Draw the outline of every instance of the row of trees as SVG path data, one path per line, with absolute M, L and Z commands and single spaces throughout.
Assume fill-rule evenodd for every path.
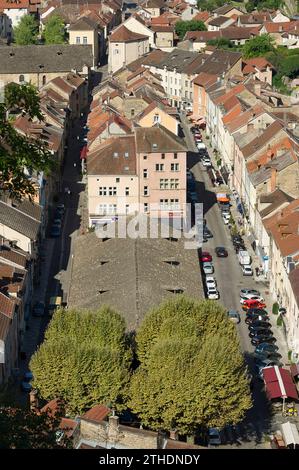
M 168 300 L 147 315 L 134 341 L 134 347 L 126 333 L 124 319 L 109 307 L 102 307 L 98 312 L 69 310 L 58 311 L 54 316 L 46 333 L 44 342 L 32 358 L 30 366 L 34 376 L 33 384 L 44 399 L 60 398 L 65 401 L 69 413 L 74 415 L 83 412 L 94 405 L 101 403 L 111 406 L 118 410 L 129 408 L 139 417 L 143 425 L 155 430 L 162 429 L 167 430 L 176 429 L 182 434 L 194 433 L 200 426 L 222 426 L 239 422 L 251 406 L 251 400 L 244 362 L 240 349 L 235 327 L 227 318 L 225 309 L 209 300 L 197 301 L 181 296 L 173 300 Z
M 39 24 L 37 20 L 31 15 L 23 15 L 19 23 L 14 29 L 14 40 L 17 45 L 29 45 L 36 44 L 38 40 L 39 30 Z M 62 18 L 58 15 L 52 15 L 47 22 L 44 30 L 42 34 L 42 38 L 45 44 L 62 44 L 66 42 L 65 26 Z

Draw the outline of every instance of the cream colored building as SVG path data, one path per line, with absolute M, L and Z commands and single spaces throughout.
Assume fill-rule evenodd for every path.
M 143 35 L 148 36 L 149 40 L 149 46 L 153 48 L 155 47 L 154 36 L 154 32 L 148 27 L 146 25 L 137 15 L 135 16 L 130 16 L 123 24 L 126 28 L 134 33 L 137 33 Z
M 163 106 L 157 103 L 153 102 L 138 116 L 138 121 L 139 126 L 144 127 L 150 127 L 158 123 L 160 124 L 174 134 L 178 136 L 179 127 L 179 123 L 177 119 L 172 115 L 168 114 L 166 110 L 163 109 Z
M 97 66 L 99 61 L 99 44 L 101 31 L 99 31 L 98 25 L 88 17 L 84 17 L 79 19 L 76 23 L 70 25 L 69 30 L 69 44 L 76 45 L 92 45 L 93 61 L 93 66 Z
M 149 37 L 142 34 L 132 32 L 123 25 L 121 25 L 113 31 L 109 38 L 109 48 L 108 67 L 108 71 L 113 73 L 147 53 L 149 50 Z
M 88 184 L 88 200 L 89 222 L 90 226 L 96 225 L 102 219 L 111 218 L 116 215 L 122 215 L 134 212 L 138 207 L 139 189 L 136 163 L 135 140 L 133 135 L 115 137 L 108 139 L 88 153 L 87 162 Z

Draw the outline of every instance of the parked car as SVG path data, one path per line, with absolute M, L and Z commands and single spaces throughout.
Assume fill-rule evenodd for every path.
M 263 297 L 259 296 L 254 296 L 250 297 L 250 299 L 245 298 L 241 297 L 240 299 L 240 303 L 242 304 L 246 303 L 247 300 L 258 300 L 256 301 L 262 302 L 264 301 Z
M 266 350 L 262 351 L 255 351 L 254 356 L 254 361 L 256 362 L 265 359 L 274 360 L 278 360 L 282 357 L 281 354 L 276 351 L 271 351 Z
M 188 195 L 190 199 L 193 203 L 197 203 L 198 201 L 198 196 L 197 192 L 193 191 L 192 190 L 189 194 L 188 192 Z
M 208 288 L 207 293 L 207 295 L 208 299 L 215 300 L 219 299 L 219 293 L 217 289 L 215 288 Z
M 205 283 L 207 287 L 207 289 L 212 288 L 216 288 L 217 285 L 216 280 L 213 276 L 207 276 L 205 279 Z
M 249 333 L 250 338 L 265 336 L 272 336 L 273 334 L 271 330 L 269 328 L 265 327 L 259 327 L 259 328 L 251 330 Z
M 245 321 L 246 324 L 253 324 L 257 322 L 255 321 L 268 321 L 269 319 L 269 317 L 268 316 L 264 316 L 253 314 L 249 316 L 246 316 Z
M 261 308 L 257 308 L 253 307 L 253 308 L 248 309 L 246 313 L 246 316 L 255 315 L 268 316 L 268 312 L 265 310 Z
M 256 330 L 265 328 L 267 329 L 271 329 L 271 323 L 268 322 L 264 320 L 257 320 L 256 322 L 252 322 L 252 323 L 248 325 L 249 331 L 256 331 Z
M 32 388 L 32 387 L 31 383 L 23 380 L 21 383 L 21 389 L 22 391 L 27 393 L 31 392 Z
M 214 267 L 212 263 L 210 262 L 204 262 L 203 265 L 203 270 L 205 274 L 213 274 L 214 272 Z
M 51 228 L 50 232 L 50 236 L 54 238 L 59 237 L 61 234 L 61 228 L 59 226 L 55 225 L 54 224 Z
M 212 233 L 208 228 L 208 227 L 205 226 L 203 229 L 203 236 L 206 238 L 213 238 L 213 234 Z
M 30 371 L 26 371 L 28 372 L 25 372 L 23 379 L 26 382 L 31 382 L 29 381 L 33 380 L 33 373 Z
M 65 211 L 65 205 L 62 203 L 58 204 L 56 207 L 56 211 L 58 211 L 64 213 Z
M 231 214 L 223 213 L 222 214 L 222 218 L 225 225 L 228 225 L 230 221 L 231 216 L 229 215 Z
M 212 257 L 209 252 L 202 252 L 201 256 L 200 258 L 201 262 L 210 262 L 212 261 Z
M 255 362 L 255 367 L 258 369 L 269 367 L 277 365 L 278 366 L 282 366 L 281 362 L 277 359 L 271 359 L 266 358 L 262 359 L 257 359 Z
M 33 313 L 32 311 L 33 316 L 38 317 L 44 316 L 45 314 L 45 303 L 41 301 L 37 302 L 36 302 L 33 308 Z
M 276 338 L 274 336 L 266 334 L 255 337 L 251 339 L 251 344 L 254 346 L 258 346 L 258 345 L 263 343 L 267 343 L 271 344 L 276 342 Z
M 244 250 L 240 250 L 238 253 L 238 260 L 240 265 L 250 265 L 251 263 L 251 258 L 248 252 L 249 251 Z
M 242 270 L 243 276 L 253 276 L 253 271 L 251 266 L 249 265 L 242 265 Z
M 240 315 L 237 311 L 233 310 L 229 310 L 227 313 L 229 319 L 235 323 L 240 323 L 241 320 Z
M 228 257 L 228 253 L 226 249 L 223 247 L 216 247 L 215 250 L 217 257 Z
M 56 218 L 53 220 L 53 226 L 56 226 L 60 228 L 61 230 L 62 224 L 62 219 Z
M 261 309 L 261 310 L 265 309 L 266 305 L 265 303 L 256 301 L 254 300 L 249 299 L 242 305 L 242 309 L 245 311 L 253 308 L 257 309 Z
M 265 342 L 266 343 L 261 343 L 255 347 L 255 353 L 259 354 L 262 353 L 266 352 L 269 353 L 275 353 L 279 349 L 276 345 Z
M 221 445 L 221 438 L 219 430 L 216 428 L 209 428 L 208 433 L 208 445 Z
M 202 162 L 203 166 L 207 167 L 211 167 L 212 165 L 212 163 L 209 157 L 204 156 L 202 159 Z
M 240 297 L 249 299 L 253 297 L 254 296 L 259 296 L 261 295 L 260 292 L 254 289 L 242 289 L 240 292 Z

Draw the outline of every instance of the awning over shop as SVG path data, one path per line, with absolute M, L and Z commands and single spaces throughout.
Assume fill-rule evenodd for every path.
M 277 366 L 271 367 L 266 367 L 263 371 L 264 382 L 266 387 L 266 391 L 267 395 L 270 400 L 278 398 L 284 398 L 282 399 L 291 398 L 298 401 L 298 394 L 290 373 L 288 370 L 281 368 Z
M 298 430 L 295 424 L 288 422 L 281 424 L 281 428 L 285 444 L 288 446 L 293 445 L 294 448 L 299 445 L 299 435 Z

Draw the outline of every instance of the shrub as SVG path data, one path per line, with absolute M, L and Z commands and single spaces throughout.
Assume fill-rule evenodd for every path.
M 283 321 L 281 316 L 278 316 L 277 321 L 277 325 L 278 327 L 282 326 Z
M 276 301 L 273 305 L 272 309 L 272 313 L 276 315 L 278 314 L 279 306 L 279 305 Z

